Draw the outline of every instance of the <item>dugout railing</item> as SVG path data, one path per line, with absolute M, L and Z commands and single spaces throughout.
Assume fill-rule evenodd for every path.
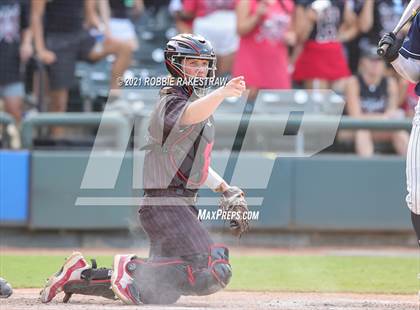
M 100 125 L 111 128 L 108 141 L 102 141 L 104 145 L 108 145 L 110 147 L 121 148 L 121 147 L 125 148 L 127 146 L 121 144 L 125 137 L 129 136 L 131 129 L 127 120 L 124 116 L 117 112 L 99 113 L 92 112 L 88 113 L 42 113 L 30 116 L 23 121 L 22 126 L 22 143 L 24 148 L 31 149 L 34 147 L 34 141 L 36 129 L 42 127 L 60 126 L 63 127 L 76 127 L 89 129 L 90 128 L 96 128 Z
M 288 114 L 255 114 L 241 118 L 238 114 L 228 113 L 230 114 L 217 114 L 215 118 L 216 122 L 216 150 L 223 150 L 230 149 L 240 123 L 245 121 L 249 122 L 247 133 L 248 143 L 244 146 L 243 151 L 266 152 L 272 152 L 281 151 L 285 149 L 297 151 L 313 144 L 317 144 L 324 128 L 329 128 L 353 130 L 363 129 L 378 130 L 411 130 L 411 119 L 378 120 L 356 119 L 343 115 L 337 124 L 337 117 L 332 116 L 312 114 L 305 117 L 305 124 L 311 128 L 310 133 L 298 129 L 303 120 L 291 118 Z M 24 148 L 30 149 L 34 148 L 34 140 L 37 136 L 36 128 L 56 126 L 84 128 L 88 129 L 97 128 L 101 124 L 112 129 L 106 137 L 106 141 L 102 141 L 102 145 L 120 149 L 126 147 L 126 138 L 131 135 L 134 120 L 116 111 L 103 113 L 98 112 L 82 113 L 42 113 L 30 116 L 22 122 L 22 142 Z M 137 144 L 142 146 L 147 127 L 149 112 L 144 112 L 136 115 L 135 136 L 141 139 Z M 296 134 L 286 139 L 281 139 L 284 135 L 285 126 L 296 128 Z M 13 120 L 3 112 L 0 116 L 1 123 L 7 123 Z M 95 137 L 95 131 L 89 133 L 93 141 Z
M 5 112 L 0 111 L 0 146 L 3 148 L 9 147 L 10 141 L 10 137 L 7 129 L 8 125 L 13 124 L 15 124 L 13 117 L 9 114 Z

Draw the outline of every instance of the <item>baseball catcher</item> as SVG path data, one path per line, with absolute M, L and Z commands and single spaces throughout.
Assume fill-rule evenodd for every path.
M 208 231 L 198 219 L 198 211 L 195 205 L 198 190 L 203 184 L 221 194 L 220 208 L 226 212 L 234 212 L 239 215 L 229 222 L 231 231 L 237 237 L 248 230 L 249 223 L 246 219 L 247 206 L 243 191 L 237 187 L 229 186 L 210 166 L 210 157 L 214 141 L 214 121 L 212 115 L 226 97 L 240 97 L 246 88 L 243 77 L 232 78 L 226 85 L 208 93 L 208 89 L 215 74 L 216 66 L 216 57 L 209 41 L 199 35 L 181 34 L 172 38 L 166 45 L 165 54 L 166 66 L 170 74 L 169 83 L 160 90 L 160 97 L 151 116 L 147 137 L 147 142 L 142 149 L 146 151 L 143 175 L 144 195 L 139 212 L 140 222 L 150 241 L 150 253 L 148 259 L 138 258 L 133 254 L 115 255 L 113 269 L 97 268 L 95 261 L 90 266 L 79 252 L 73 253 L 66 261 L 58 273 L 50 278 L 41 293 L 41 301 L 45 303 L 51 301 L 60 290 L 65 292 L 64 302 L 68 301 L 72 294 L 94 295 L 114 299 L 119 298 L 126 304 L 170 304 L 175 302 L 183 295 L 206 295 L 214 293 L 227 286 L 232 275 L 232 270 L 229 261 L 229 252 L 226 246 L 214 243 Z

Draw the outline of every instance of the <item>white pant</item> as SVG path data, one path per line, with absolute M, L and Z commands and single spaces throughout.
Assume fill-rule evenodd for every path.
M 407 188 L 408 194 L 406 198 L 407 204 L 409 208 L 413 213 L 420 214 L 420 98 L 416 108 L 416 112 L 413 121 L 413 125 L 410 137 L 407 154 L 407 163 L 406 167 L 407 183 Z

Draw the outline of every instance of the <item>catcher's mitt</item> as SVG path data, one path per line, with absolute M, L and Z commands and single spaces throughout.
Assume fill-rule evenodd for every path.
M 227 212 L 232 218 L 230 221 L 230 230 L 234 236 L 240 236 L 244 233 L 248 231 L 249 227 L 249 219 L 245 215 L 249 210 L 245 199 L 244 192 L 239 188 L 235 186 L 231 187 L 222 194 L 220 201 L 220 207 L 223 212 Z

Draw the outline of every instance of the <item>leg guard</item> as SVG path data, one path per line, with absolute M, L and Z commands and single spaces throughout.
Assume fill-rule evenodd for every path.
M 226 247 L 215 245 L 210 248 L 210 254 L 208 257 L 208 262 L 205 268 L 201 267 L 193 271 L 193 284 L 191 287 L 191 294 L 202 295 L 209 295 L 214 293 L 227 286 L 232 275 L 232 270 L 229 261 L 229 255 L 228 250 Z M 187 295 L 188 291 L 184 293 Z
M 176 302 L 182 294 L 182 288 L 185 284 L 186 276 L 186 263 L 181 259 L 173 258 L 156 258 L 151 261 L 140 259 L 133 260 L 127 265 L 127 269 L 132 272 L 133 282 L 129 288 L 131 295 L 135 296 L 140 301 L 145 304 L 171 304 Z
M 116 299 L 114 292 L 111 289 L 111 280 L 112 271 L 111 269 L 103 268 L 97 269 L 96 262 L 95 260 L 92 260 L 92 268 L 84 270 L 81 274 L 80 280 L 76 280 L 68 281 L 63 287 L 63 291 L 65 292 L 65 296 L 62 302 L 67 303 L 73 294 L 78 294 L 104 297 L 110 299 Z
M 170 304 L 176 302 L 181 295 L 208 295 L 216 292 L 223 288 L 229 283 L 232 273 L 228 258 L 228 250 L 225 246 L 215 245 L 210 248 L 210 253 L 206 255 L 196 255 L 188 257 L 178 258 L 154 258 L 150 260 L 135 259 L 127 264 L 127 269 L 131 274 L 134 280 L 130 288 L 131 293 L 138 296 L 138 299 L 145 304 Z

